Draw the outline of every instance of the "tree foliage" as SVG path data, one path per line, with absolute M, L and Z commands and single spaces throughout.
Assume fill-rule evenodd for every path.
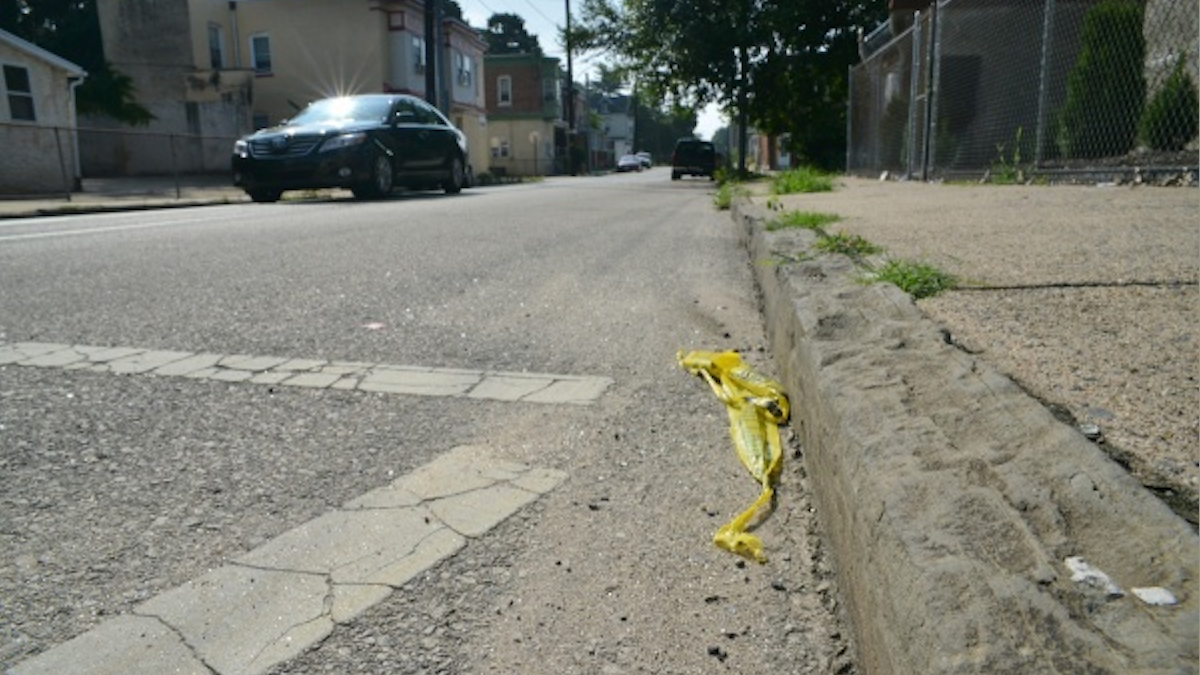
M 104 55 L 102 38 L 95 0 L 0 0 L 0 28 L 78 65 L 88 73 L 88 77 L 77 91 L 78 112 L 106 114 L 123 123 L 144 125 L 154 119 L 153 115 L 137 102 L 135 89 L 131 79 L 113 68 Z
M 532 35 L 526 30 L 524 19 L 518 15 L 510 13 L 495 13 L 488 19 L 487 30 L 484 36 L 487 41 L 489 54 L 532 54 L 541 55 L 542 51 L 536 35 Z
M 697 108 L 714 102 L 728 113 L 735 113 L 739 123 L 772 134 L 791 134 L 792 150 L 809 162 L 832 168 L 844 159 L 847 70 L 857 59 L 857 28 L 872 28 L 887 17 L 886 3 L 863 0 L 824 0 L 820 2 L 789 0 L 584 0 L 582 20 L 572 36 L 574 43 L 584 48 L 607 50 L 647 88 L 667 100 Z
M 668 161 L 678 139 L 692 135 L 698 120 L 694 111 L 678 107 L 671 107 L 664 110 L 638 103 L 635 108 L 635 132 L 637 136 L 635 150 L 650 152 L 655 161 L 664 162 Z

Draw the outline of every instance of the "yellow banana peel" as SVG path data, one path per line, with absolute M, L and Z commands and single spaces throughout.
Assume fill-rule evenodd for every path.
M 762 486 L 761 494 L 752 505 L 727 524 L 721 527 L 714 536 L 714 543 L 724 549 L 762 563 L 766 562 L 761 539 L 745 531 L 759 510 L 769 504 L 773 496 L 773 486 L 781 470 L 782 450 L 778 425 L 787 423 L 790 413 L 789 401 L 780 384 L 762 376 L 743 363 L 738 352 L 691 351 L 685 355 L 682 351 L 677 354 L 680 365 L 692 374 L 702 377 L 726 407 L 729 416 L 731 436 L 740 461 Z

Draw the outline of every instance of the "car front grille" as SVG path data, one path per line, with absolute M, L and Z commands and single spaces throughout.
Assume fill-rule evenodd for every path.
M 254 139 L 249 142 L 251 154 L 256 157 L 267 159 L 278 159 L 299 157 L 309 154 L 319 141 L 318 137 L 281 136 L 263 139 Z

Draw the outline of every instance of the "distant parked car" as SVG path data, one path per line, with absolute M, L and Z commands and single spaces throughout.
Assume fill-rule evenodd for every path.
M 620 157 L 617 168 L 617 172 L 639 172 L 643 170 L 643 165 L 642 160 L 635 155 L 625 155 Z
M 648 152 L 643 151 L 635 153 L 635 156 L 639 158 L 644 168 L 651 168 L 653 164 L 652 156 Z
M 717 161 L 717 154 L 712 143 L 693 138 L 685 138 L 678 141 L 672 156 L 672 180 L 678 180 L 685 175 L 707 176 L 711 181 L 714 177 Z
M 396 185 L 417 189 L 443 189 L 448 194 L 459 193 L 468 182 L 469 162 L 466 137 L 436 109 L 417 97 L 397 94 L 372 94 L 324 99 L 310 104 L 293 118 L 235 141 L 232 160 L 233 180 L 256 202 L 275 202 L 285 190 L 341 187 L 350 189 L 358 199 L 378 198 L 389 194 Z

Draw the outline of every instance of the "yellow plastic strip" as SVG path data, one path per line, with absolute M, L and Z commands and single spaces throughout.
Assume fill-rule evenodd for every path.
M 750 473 L 762 486 L 762 492 L 753 504 L 730 522 L 719 529 L 714 536 L 714 543 L 724 549 L 762 563 L 766 562 L 761 540 L 745 530 L 759 511 L 770 503 L 773 496 L 773 486 L 781 470 L 782 450 L 778 425 L 786 423 L 790 413 L 789 403 L 781 385 L 760 375 L 744 364 L 737 352 L 693 351 L 687 354 L 679 352 L 678 359 L 682 367 L 705 380 L 716 395 L 726 406 L 730 422 L 730 433 L 740 460 Z

